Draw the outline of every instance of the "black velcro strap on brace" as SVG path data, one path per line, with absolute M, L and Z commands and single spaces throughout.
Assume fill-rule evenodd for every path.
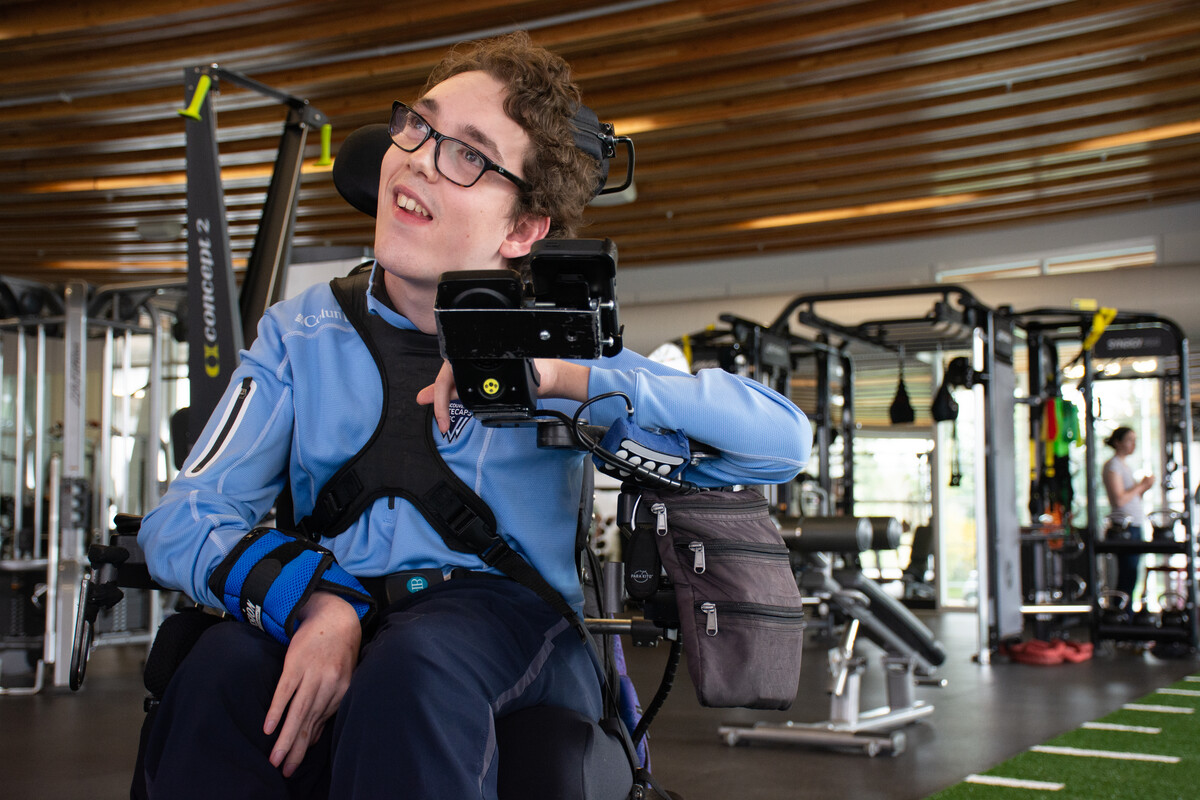
M 330 551 L 290 533 L 271 528 L 256 528 L 241 539 L 210 577 L 208 586 L 235 619 L 248 622 L 284 644 L 288 643 L 295 629 L 297 613 L 315 590 L 333 591 L 350 603 L 362 622 L 366 624 L 375 607 L 374 601 L 360 583 L 337 565 Z
M 265 606 L 266 598 L 271 588 L 287 566 L 303 553 L 310 550 L 302 540 L 293 539 L 274 548 L 251 566 L 240 587 L 241 603 L 243 610 L 247 602 L 252 602 L 261 607 Z M 323 572 L 332 556 L 322 549 L 312 561 L 311 573 Z M 306 588 L 311 579 L 311 575 L 305 583 Z

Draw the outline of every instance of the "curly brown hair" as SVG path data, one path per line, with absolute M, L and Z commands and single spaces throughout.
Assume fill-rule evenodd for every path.
M 530 192 L 520 192 L 513 218 L 526 214 L 550 217 L 550 228 L 547 238 L 568 238 L 575 235 L 599 179 L 600 169 L 596 161 L 575 145 L 571 120 L 581 101 L 581 92 L 572 79 L 570 67 L 561 57 L 533 43 L 527 32 L 518 31 L 494 38 L 461 44 L 450 51 L 432 71 L 422 92 L 422 96 L 437 84 L 459 73 L 476 70 L 484 71 L 506 86 L 505 112 L 530 135 L 532 146 L 524 161 L 522 175 L 533 188 Z

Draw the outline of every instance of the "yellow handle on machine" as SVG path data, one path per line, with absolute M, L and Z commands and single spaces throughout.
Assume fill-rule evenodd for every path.
M 1108 326 L 1115 318 L 1118 312 L 1115 308 L 1100 307 L 1093 316 L 1092 325 L 1089 333 L 1083 342 L 1082 346 L 1085 351 L 1090 350 L 1095 344 Z
M 179 109 L 177 113 L 182 116 L 199 121 L 201 119 L 200 114 L 200 108 L 211 87 L 212 81 L 211 76 L 207 74 L 201 74 L 198 78 L 196 88 L 193 94 L 191 101 L 187 107 L 183 109 Z
M 321 146 L 320 155 L 316 163 L 317 166 L 328 166 L 332 164 L 331 149 L 331 134 L 332 128 L 331 124 L 327 123 L 321 126 L 320 131 Z

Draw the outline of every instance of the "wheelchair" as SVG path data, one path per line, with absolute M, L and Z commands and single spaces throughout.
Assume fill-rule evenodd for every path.
M 665 588 L 658 603 L 645 603 L 646 620 L 626 621 L 612 618 L 622 609 L 620 564 L 609 563 L 604 570 L 585 545 L 591 521 L 591 475 L 583 487 L 576 546 L 586 601 L 587 629 L 600 637 L 599 653 L 607 671 L 606 716 L 597 722 L 562 708 L 535 707 L 496 720 L 499 760 L 499 795 L 502 800 L 531 797 L 582 800 L 622 800 L 665 796 L 642 765 L 636 749 L 656 711 L 665 699 L 681 653 L 674 599 Z M 121 599 L 121 588 L 161 589 L 151 579 L 135 537 L 141 518 L 120 515 L 107 545 L 92 546 L 88 554 L 95 576 L 83 577 L 71 663 L 71 687 L 78 688 L 82 683 L 96 619 L 102 608 L 110 608 Z M 373 218 L 377 205 L 381 162 L 392 143 L 386 125 L 368 125 L 352 133 L 342 144 L 332 173 L 336 189 L 353 207 Z M 205 629 L 222 621 L 218 614 L 197 608 L 181 610 L 164 621 L 147 658 L 145 673 L 148 718 L 142 732 L 144 742 L 154 712 L 176 668 Z M 622 722 L 615 699 L 624 684 L 615 667 L 618 632 L 631 634 L 636 645 L 648 645 L 664 639 L 672 642 L 661 686 L 635 725 Z M 633 175 L 632 143 L 598 122 L 588 125 L 580 147 L 605 167 L 619 145 L 629 148 L 627 186 Z M 145 797 L 139 762 L 131 793 L 134 798 Z M 564 447 L 561 431 L 549 431 L 548 447 Z M 276 519 L 289 519 L 288 513 L 279 513 Z M 182 454 L 176 453 L 177 467 L 182 463 Z M 539 447 L 543 431 L 539 422 Z
M 576 549 L 585 599 L 585 622 L 606 672 L 609 700 L 604 719 L 595 721 L 567 708 L 544 706 L 523 709 L 495 720 L 498 751 L 498 797 L 503 800 L 533 797 L 568 800 L 648 800 L 678 797 L 658 786 L 650 774 L 644 741 L 648 726 L 669 694 L 681 653 L 674 597 L 668 585 L 661 587 L 652 600 L 643 601 L 643 618 L 616 619 L 624 606 L 622 561 L 601 563 L 586 542 L 592 516 L 592 479 L 589 473 L 581 497 Z M 92 571 L 83 576 L 71 659 L 70 686 L 74 691 L 82 687 L 98 614 L 122 601 L 124 589 L 165 590 L 151 578 L 137 539 L 141 516 L 117 513 L 107 545 L 93 544 L 87 552 Z M 146 798 L 142 758 L 157 708 L 177 667 L 207 628 L 233 620 L 226 613 L 197 605 L 180 608 L 162 622 L 146 659 L 143 680 L 147 693 L 144 703 L 146 713 L 130 795 L 135 800 Z M 636 646 L 653 646 L 665 639 L 670 645 L 661 685 L 634 725 L 617 706 L 636 707 L 636 697 L 619 698 L 620 692 L 633 690 L 628 678 L 618 673 L 619 634 L 629 634 Z M 637 493 L 636 487 L 625 486 L 623 492 Z

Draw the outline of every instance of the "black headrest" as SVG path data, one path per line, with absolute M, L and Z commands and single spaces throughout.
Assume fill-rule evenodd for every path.
M 376 213 L 379 182 L 383 159 L 391 145 L 387 123 L 365 125 L 352 132 L 340 146 L 332 169 L 334 184 L 338 191 L 354 208 L 373 217 Z M 594 194 L 599 194 L 607 180 L 610 159 L 615 153 L 615 143 L 611 125 L 600 122 L 595 112 L 582 104 L 572 119 L 573 134 L 576 145 L 599 162 L 601 173 Z
M 340 194 L 356 209 L 372 217 L 376 216 L 379 183 L 383 159 L 392 143 L 388 131 L 388 125 L 383 123 L 366 125 L 352 132 L 340 146 L 332 170 L 334 184 Z
M 612 133 L 612 126 L 601 123 L 594 111 L 585 105 L 581 105 L 572 119 L 573 135 L 576 146 L 597 161 L 600 166 L 600 175 L 593 194 L 599 194 L 606 184 L 609 170 L 609 161 L 615 154 Z

